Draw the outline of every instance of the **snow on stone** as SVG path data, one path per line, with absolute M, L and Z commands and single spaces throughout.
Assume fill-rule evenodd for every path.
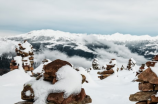
M 27 96 L 30 96 L 31 95 L 31 91 L 29 90 L 25 92 L 26 97 Z
M 35 97 L 34 101 L 35 100 L 34 104 L 44 104 L 46 103 L 46 99 L 49 93 L 57 93 L 64 92 L 64 98 L 66 98 L 73 94 L 75 95 L 76 94 L 80 93 L 81 89 L 81 84 L 82 78 L 80 74 L 78 72 L 68 65 L 66 65 L 62 67 L 57 71 L 57 74 L 56 72 L 58 83 L 57 81 L 54 85 L 49 82 L 43 80 L 43 76 L 42 78 L 38 80 L 34 79 L 26 83 L 25 84 L 25 85 L 29 84 L 33 88 L 35 96 Z
M 18 66 L 19 64 L 19 69 L 23 69 L 22 66 L 22 57 L 20 56 L 15 56 L 14 59 L 16 62 Z
M 136 62 L 132 57 L 131 60 L 135 65 L 136 63 Z
M 26 48 L 23 50 L 22 51 L 27 53 L 32 52 L 34 51 L 31 49 L 32 45 L 26 41 L 25 42 L 21 44 L 23 48 Z
M 156 62 L 154 67 L 150 67 L 151 69 L 157 76 L 158 78 L 158 62 L 157 64 Z

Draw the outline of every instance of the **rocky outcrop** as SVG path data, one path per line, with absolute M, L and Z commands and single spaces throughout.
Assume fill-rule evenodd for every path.
M 135 104 L 157 104 L 158 102 L 158 98 L 157 94 L 158 90 L 158 78 L 157 73 L 156 73 L 152 70 L 158 70 L 158 67 L 156 66 L 157 62 L 150 61 L 146 63 L 146 67 L 147 66 L 149 67 L 145 69 L 145 64 L 141 64 L 143 65 L 140 67 L 139 73 L 137 73 L 137 79 L 134 81 L 140 82 L 139 85 L 139 90 L 141 91 L 134 94 L 130 95 L 129 100 L 132 101 L 137 101 L 137 103 Z

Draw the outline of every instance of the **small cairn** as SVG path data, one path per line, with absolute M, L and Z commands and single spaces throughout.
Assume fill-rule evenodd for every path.
M 128 62 L 127 69 L 128 70 L 133 70 L 133 68 L 136 64 L 136 61 L 132 58 L 130 58 Z
M 100 70 L 100 68 L 99 64 L 98 59 L 94 58 L 92 62 L 92 66 L 94 70 Z
M 150 61 L 146 62 L 147 69 L 146 67 L 145 69 L 145 64 L 142 64 L 141 68 L 140 66 L 139 74 L 137 71 L 137 79 L 135 81 L 139 82 L 139 86 L 138 84 L 140 92 L 134 93 L 136 94 L 131 94 L 129 98 L 130 101 L 134 101 L 138 102 L 135 104 L 157 104 L 158 102 L 158 77 L 157 75 L 158 73 L 156 73 L 158 70 L 158 64 L 157 62 L 158 60 L 154 60 L 156 59 L 155 57 L 158 57 L 158 56 L 156 56 L 154 57 L 153 61 Z
M 106 65 L 106 68 L 105 71 L 99 72 L 96 74 L 102 75 L 97 77 L 101 79 L 101 80 L 106 78 L 114 73 L 114 68 L 116 65 L 116 59 L 111 59 L 111 62 L 110 60 L 109 64 Z M 103 66 L 104 67 L 105 69 L 105 66 Z
M 19 61 L 23 62 L 22 63 L 22 67 L 27 73 L 27 71 L 31 71 L 31 73 L 34 69 L 33 66 L 34 62 L 33 49 L 32 45 L 25 40 L 23 43 L 19 44 L 18 45 L 18 46 L 15 50 L 15 51 L 17 54 L 17 56 L 13 58 L 15 59 L 11 61 L 10 65 L 10 69 L 11 71 L 17 69 L 19 69 L 20 64 Z
M 47 101 L 47 103 L 45 104 L 85 104 L 90 103 L 92 102 L 92 98 L 91 100 L 90 96 L 86 95 L 84 88 L 81 88 L 81 92 L 79 94 L 75 95 L 71 95 L 67 98 L 64 98 L 64 92 L 54 93 L 49 93 L 46 99 Z M 71 68 L 72 66 L 69 62 L 58 59 L 54 61 L 46 65 L 45 64 L 43 68 L 44 70 L 43 79 L 39 79 L 45 81 L 50 82 L 50 84 L 56 84 L 54 83 L 58 82 L 56 73 L 60 68 L 66 65 L 70 66 Z M 24 85 L 24 88 L 22 92 L 21 93 L 21 98 L 26 101 L 15 103 L 18 104 L 33 104 L 34 102 L 35 94 L 33 88 L 32 89 L 31 85 Z M 31 94 L 29 96 L 25 94 L 29 91 L 30 91 Z M 67 70 L 69 69 L 64 69 Z M 67 84 L 69 83 L 64 83 Z

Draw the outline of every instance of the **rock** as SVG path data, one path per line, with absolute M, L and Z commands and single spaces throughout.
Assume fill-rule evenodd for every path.
M 70 103 L 75 104 L 79 104 L 74 102 L 81 102 L 84 104 L 86 103 L 83 103 L 84 102 L 90 102 L 91 100 L 92 99 L 88 96 L 86 96 L 85 90 L 82 88 L 80 93 L 79 94 L 74 96 L 72 95 L 71 94 L 68 98 L 64 99 L 63 97 L 64 95 L 63 91 L 62 93 L 52 93 L 48 95 L 47 100 L 48 102 L 56 104 L 68 104 Z
M 113 74 L 114 73 L 113 69 L 111 69 L 106 71 L 100 72 L 97 73 L 99 74 Z
M 155 89 L 154 90 L 158 91 L 158 85 L 155 85 Z
M 106 70 L 108 70 L 112 69 L 115 65 L 107 65 Z
M 34 100 L 34 92 L 30 85 L 26 85 L 21 93 L 21 98 L 24 100 Z M 26 93 L 27 93 L 28 90 L 30 93 L 29 97 Z
M 152 95 L 151 98 L 151 102 L 153 103 L 157 103 L 158 101 L 158 97 L 155 97 L 155 95 Z
M 64 97 L 64 92 L 60 93 L 52 93 L 48 95 L 47 100 L 49 102 L 55 102 L 53 103 L 61 104 L 64 100 L 63 95 Z
M 154 88 L 153 84 L 147 83 L 139 83 L 139 90 L 144 91 L 153 91 L 154 89 Z
M 82 88 L 80 94 L 79 94 L 75 97 L 75 101 L 83 101 L 86 96 L 85 90 Z
M 101 76 L 99 76 L 97 77 L 101 79 L 101 80 L 106 78 L 112 74 L 105 74 Z
M 82 85 L 85 81 L 86 83 L 86 77 L 85 76 L 81 74 L 82 78 Z
M 147 63 L 146 61 L 146 66 L 149 67 L 154 67 L 156 63 L 157 62 L 148 61 Z
M 138 102 L 135 104 L 147 104 L 147 102 L 145 101 L 141 101 L 143 102 Z
M 131 94 L 129 98 L 130 101 L 146 101 L 151 98 L 152 95 L 157 93 L 155 92 L 157 91 L 152 91 L 154 92 L 138 92 L 134 94 Z
M 50 81 L 54 84 L 56 81 L 57 83 L 56 76 L 56 72 L 63 66 L 68 65 L 72 67 L 72 66 L 69 62 L 58 59 L 44 66 L 44 68 L 43 68 L 45 72 L 44 75 L 44 80 Z
M 142 81 L 151 83 L 152 84 L 158 84 L 158 78 L 156 74 L 152 71 L 150 67 L 148 68 L 144 71 L 138 75 L 138 80 L 142 80 Z

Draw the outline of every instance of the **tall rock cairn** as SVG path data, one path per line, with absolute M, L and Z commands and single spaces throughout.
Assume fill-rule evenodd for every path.
M 136 61 L 132 58 L 130 58 L 128 62 L 127 69 L 128 70 L 133 70 L 133 68 L 136 64 Z
M 18 45 L 15 50 L 15 51 L 17 54 L 17 56 L 13 58 L 15 59 L 11 61 L 10 66 L 11 70 L 18 69 L 19 69 L 19 66 L 23 66 L 22 67 L 27 73 L 27 71 L 31 71 L 31 73 L 33 69 L 34 70 L 33 66 L 34 62 L 34 56 L 33 49 L 32 45 L 25 40 L 23 43 L 19 44 Z M 18 62 L 21 61 L 21 63 Z M 20 65 L 21 64 L 23 65 Z
M 157 62 L 158 60 L 154 60 L 153 58 L 153 61 L 146 62 L 145 66 L 144 63 L 140 68 L 139 74 L 138 72 L 137 75 L 137 79 L 135 81 L 139 82 L 139 86 L 138 84 L 140 92 L 134 93 L 136 94 L 131 94 L 129 98 L 131 102 L 132 101 L 136 101 L 137 103 L 135 104 L 157 104 L 158 102 L 158 62 Z M 142 69 L 146 68 L 145 69 L 145 70 Z

